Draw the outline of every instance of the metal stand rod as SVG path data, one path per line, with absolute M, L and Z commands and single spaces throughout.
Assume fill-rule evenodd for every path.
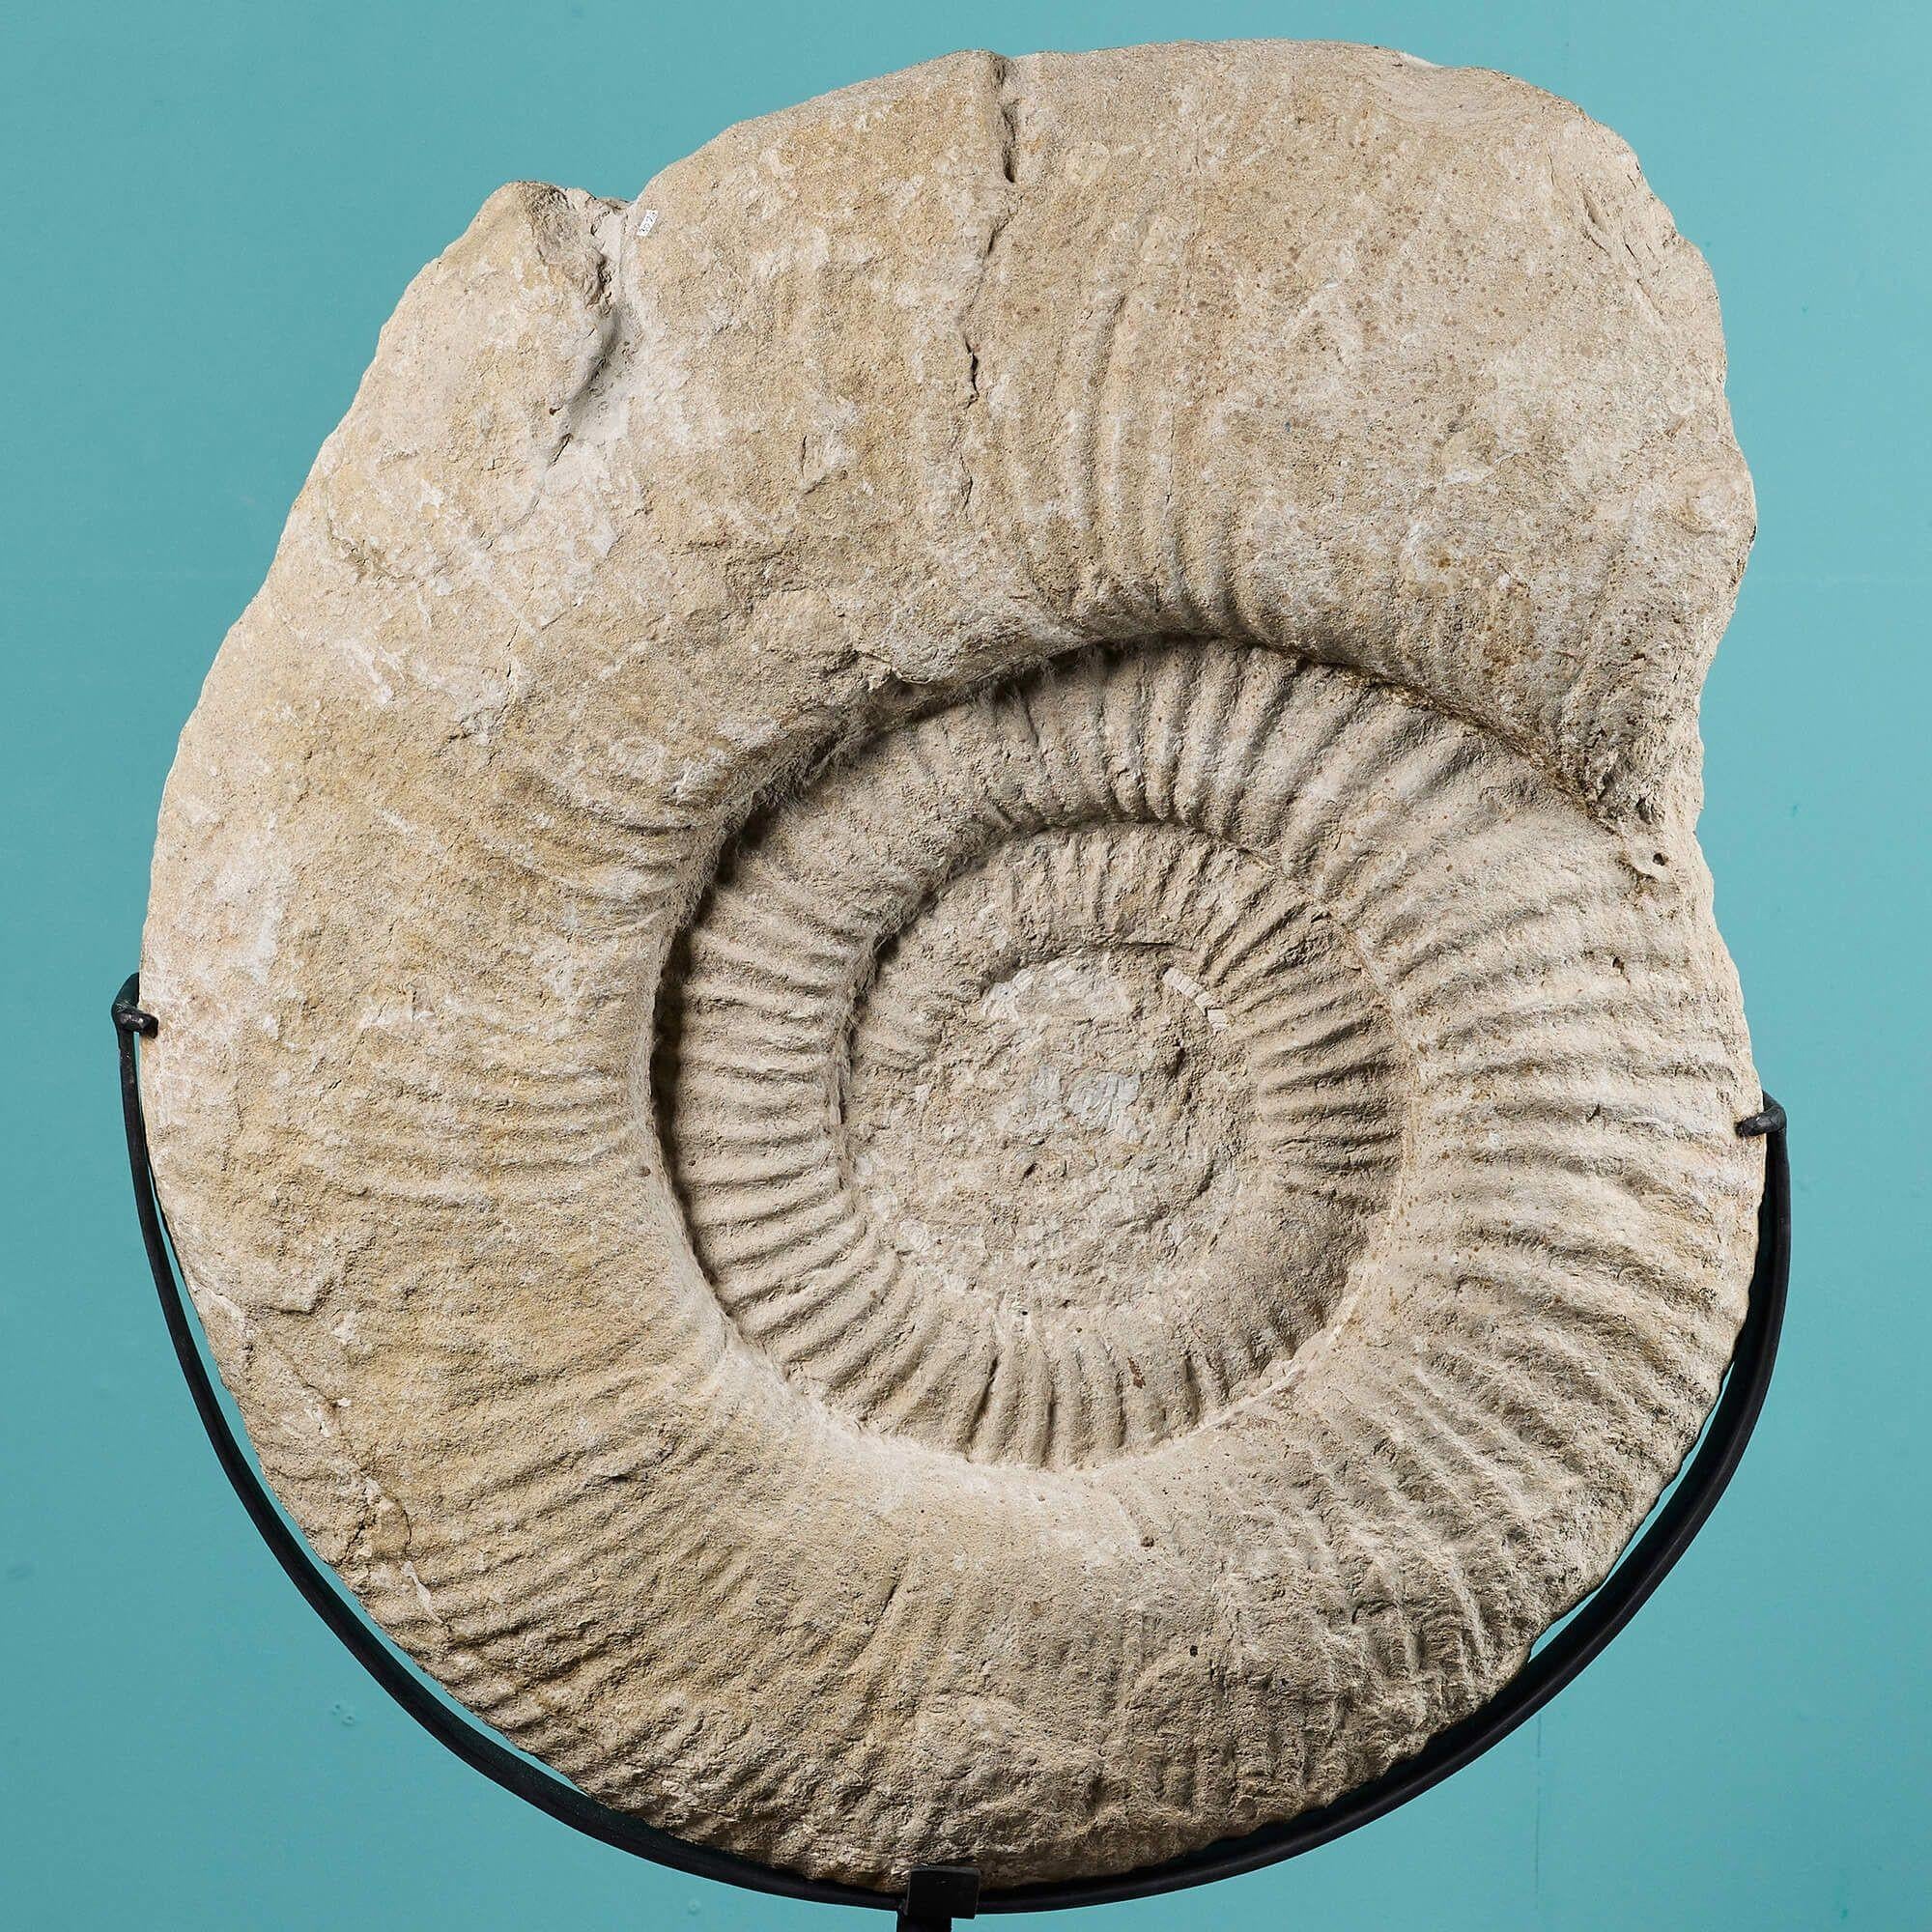
M 362 1615 L 282 1515 L 224 1413 L 174 1265 L 152 1170 L 140 1094 L 138 1040 L 157 1034 L 158 1020 L 140 1006 L 138 976 L 130 976 L 113 1001 L 127 1142 L 140 1229 L 176 1356 L 217 1459 L 258 1533 L 312 1609 L 394 1701 L 452 1753 L 513 1794 L 591 1837 L 669 1868 L 764 1892 L 817 1902 L 895 1910 L 899 1932 L 950 1932 L 952 1919 L 980 1913 L 1062 1909 L 1149 1896 L 1250 1871 L 1323 1845 L 1397 1808 L 1477 1758 L 1542 1708 L 1605 1648 L 1642 1606 L 1703 1526 L 1735 1472 L 1761 1410 L 1774 1367 L 1787 1293 L 1790 1252 L 1790 1203 L 1785 1111 L 1766 1095 L 1761 1110 L 1735 1123 L 1739 1136 L 1766 1138 L 1765 1175 L 1749 1304 L 1724 1386 L 1701 1443 L 1652 1521 L 1602 1585 L 1484 1707 L 1435 1735 L 1418 1753 L 1328 1805 L 1156 1866 L 1101 1879 L 1063 1881 L 980 1893 L 978 1869 L 960 1864 L 916 1865 L 898 1892 L 830 1883 L 686 1842 L 597 1802 L 447 1705 Z

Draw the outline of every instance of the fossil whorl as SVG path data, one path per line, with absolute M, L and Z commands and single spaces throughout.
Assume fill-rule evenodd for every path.
M 597 1795 L 678 1833 L 815 1873 L 884 1882 L 917 1860 L 970 1858 L 994 1885 L 1142 1864 L 1333 1798 L 1476 1706 L 1611 1563 L 1697 1433 L 1743 1316 L 1762 1152 L 1731 1130 L 1759 1095 L 1697 845 L 1695 698 L 1751 529 L 1709 281 L 1611 135 L 1520 83 L 1363 49 L 1252 43 L 1015 61 L 963 54 L 731 131 L 622 206 L 528 185 L 503 191 L 411 290 L 295 510 L 267 584 L 222 648 L 168 784 L 141 971 L 160 1029 L 143 1063 L 157 1181 L 187 1278 L 270 1480 L 385 1628 L 480 1714 Z

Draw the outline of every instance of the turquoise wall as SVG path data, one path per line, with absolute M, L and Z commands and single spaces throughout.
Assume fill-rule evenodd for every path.
M 176 735 L 221 635 L 261 579 L 286 509 L 404 284 L 503 179 L 537 176 L 621 196 L 726 124 L 967 43 L 1016 52 L 1194 36 L 1333 36 L 1505 69 L 1570 97 L 1623 133 L 1719 278 L 1731 344 L 1733 408 L 1761 498 L 1760 542 L 1707 698 L 1708 846 L 1766 1080 L 1792 1110 L 1798 1248 L 1786 1354 L 1757 1445 L 1709 1531 L 1635 1626 L 1553 1709 L 1451 1785 L 1340 1846 L 1206 1894 L 1106 1914 L 1111 1927 L 1781 1928 L 1929 1926 L 1926 1374 L 1932 1332 L 1926 1267 L 1927 648 L 1927 14 L 1912 6 L 1264 4 L 1171 0 L 1031 6 L 539 4 L 69 5 L 16 12 L 0 62 L 7 253 L 0 549 L 7 678 L 0 690 L 6 1248 L 0 1418 L 0 1916 L 28 1928 L 819 1927 L 834 1916 L 690 1884 L 572 1836 L 460 1768 L 384 1702 L 274 1571 L 220 1480 L 165 1350 L 122 1172 L 106 999 L 135 958 L 156 806 Z

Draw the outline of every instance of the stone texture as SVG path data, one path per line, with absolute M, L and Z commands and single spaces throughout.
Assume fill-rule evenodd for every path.
M 816 1873 L 883 1883 L 923 1858 L 975 1859 L 993 1884 L 1131 1867 L 1331 1799 L 1475 1706 L 1610 1563 L 1695 1436 L 1743 1315 L 1762 1151 L 1731 1132 L 1759 1095 L 1697 845 L 1696 697 L 1752 528 L 1709 277 L 1611 134 L 1526 85 L 1356 47 L 1253 43 L 1020 60 L 964 53 L 730 131 L 621 205 L 529 184 L 503 189 L 405 296 L 185 732 L 162 810 L 142 983 L 161 1025 L 143 1068 L 160 1190 L 195 1298 L 276 1490 L 376 1617 L 475 1710 L 594 1793 L 677 1833 Z

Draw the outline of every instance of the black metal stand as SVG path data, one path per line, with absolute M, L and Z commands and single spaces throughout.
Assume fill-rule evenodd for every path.
M 898 1893 L 824 1882 L 681 1840 L 599 1803 L 449 1706 L 365 1619 L 281 1514 L 222 1409 L 174 1264 L 152 1172 L 140 1094 L 137 1040 L 159 1031 L 156 1016 L 140 1008 L 138 976 L 132 976 L 113 1001 L 128 1147 L 140 1228 L 175 1352 L 214 1452 L 258 1533 L 304 1599 L 381 1688 L 440 1743 L 505 1789 L 589 1836 L 668 1867 L 760 1891 L 823 1903 L 896 1910 L 899 1932 L 950 1932 L 952 1920 L 979 1913 L 1060 1909 L 1143 1897 L 1233 1876 L 1306 1852 L 1387 1814 L 1473 1761 L 1541 1709 L 1612 1640 L 1653 1593 L 1705 1523 L 1737 1468 L 1763 1405 L 1774 1366 L 1789 1281 L 1790 1206 L 1785 1114 L 1770 1097 L 1735 1130 L 1768 1142 L 1749 1304 L 1723 1388 L 1703 1439 L 1663 1504 L 1605 1582 L 1485 1706 L 1435 1735 L 1418 1754 L 1325 1806 L 1174 1861 L 1122 1875 L 1025 1886 L 980 1894 L 979 1871 L 967 1864 L 914 1866 Z

